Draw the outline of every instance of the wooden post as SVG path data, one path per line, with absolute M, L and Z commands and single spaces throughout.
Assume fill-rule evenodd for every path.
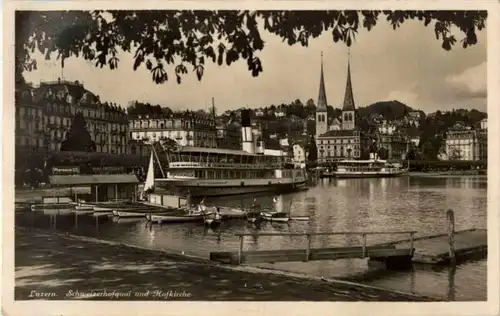
M 31 216 L 32 220 L 32 225 L 31 225 L 34 230 L 35 227 L 36 219 L 35 215 L 36 217 L 35 211 L 32 209 L 31 208 L 32 218 Z
M 240 244 L 238 252 L 238 265 L 241 264 L 242 258 L 243 244 L 244 240 L 243 237 L 245 237 L 240 235 L 239 238 Z
M 75 210 L 75 228 L 78 228 L 78 212 L 79 211 Z
M 447 211 L 448 232 L 449 242 L 449 251 L 450 263 L 454 265 L 456 261 L 455 254 L 454 236 L 455 230 L 455 222 L 454 213 L 451 209 Z
M 53 229 L 56 230 L 57 222 L 57 215 L 53 215 L 55 216 L 52 218 L 54 218 L 53 222 L 54 224 Z
M 410 235 L 410 256 L 413 257 L 414 251 L 414 232 L 411 232 Z
M 119 185 L 115 184 L 115 202 L 117 202 L 118 198 L 118 191 L 117 186 Z
M 306 262 L 309 261 L 310 254 L 311 240 L 311 236 L 312 235 L 308 234 L 305 236 L 307 237 L 307 241 L 306 256 L 306 260 L 305 260 Z
M 98 234 L 99 228 L 99 216 L 97 215 L 95 216 L 96 222 L 96 235 Z
M 95 196 L 96 194 L 95 198 L 95 202 L 98 203 L 98 185 L 96 185 L 95 188 Z
M 365 258 L 367 254 L 366 251 L 366 234 L 363 233 L 362 236 L 363 240 L 362 251 L 362 258 Z

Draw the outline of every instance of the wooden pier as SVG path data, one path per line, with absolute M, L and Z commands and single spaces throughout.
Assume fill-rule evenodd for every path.
M 237 252 L 210 252 L 210 260 L 230 264 L 254 263 L 271 262 L 269 263 L 292 261 L 333 260 L 355 258 L 369 258 L 385 262 L 389 266 L 393 267 L 398 266 L 406 266 L 410 263 L 414 251 L 411 240 L 414 238 L 415 231 L 387 231 L 383 232 L 330 232 L 308 233 L 286 233 L 236 234 L 239 238 L 239 248 Z M 307 247 L 304 249 L 287 249 L 273 250 L 243 251 L 244 247 L 244 236 L 251 236 L 255 237 L 266 236 L 302 236 L 307 238 Z M 361 236 L 363 241 L 361 245 L 357 246 L 343 247 L 311 248 L 312 237 L 327 235 L 356 235 Z M 407 247 L 392 245 L 367 245 L 367 235 L 393 235 L 395 234 L 405 234 L 410 236 L 410 242 Z
M 454 260 L 458 263 L 465 261 L 471 258 L 483 257 L 487 255 L 487 230 L 483 229 L 475 229 L 474 228 L 454 232 L 453 239 L 453 243 L 451 251 L 455 253 L 450 254 L 450 238 L 449 234 L 438 234 L 419 237 L 413 239 L 413 243 L 415 250 L 412 258 L 412 262 L 416 263 L 437 265 L 440 264 L 447 264 Z M 396 247 L 396 249 L 404 249 L 408 247 L 410 240 L 401 240 L 379 245 L 380 246 L 387 246 L 391 245 Z
M 331 260 L 357 258 L 368 258 L 372 260 L 384 262 L 389 269 L 406 267 L 412 263 L 429 264 L 434 265 L 459 263 L 470 259 L 487 257 L 487 229 L 470 229 L 455 231 L 454 211 L 449 210 L 447 213 L 448 229 L 447 233 L 415 237 L 416 231 L 354 232 L 329 232 L 307 233 L 272 233 L 250 234 L 236 234 L 239 238 L 239 251 L 210 252 L 210 260 L 228 264 L 259 263 L 270 263 L 296 261 Z M 303 236 L 307 238 L 307 245 L 305 249 L 291 249 L 244 251 L 244 236 L 251 236 L 255 238 L 262 236 Z M 362 244 L 357 246 L 341 247 L 311 248 L 311 237 L 326 235 L 357 235 L 362 237 Z M 395 235 L 398 234 L 407 234 L 410 238 L 372 245 L 367 244 L 367 235 Z

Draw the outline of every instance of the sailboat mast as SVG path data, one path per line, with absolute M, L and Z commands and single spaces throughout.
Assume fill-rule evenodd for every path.
M 212 113 L 213 119 L 215 122 L 216 118 L 216 114 L 215 105 L 214 97 L 212 97 Z
M 160 170 L 162 174 L 162 177 L 165 178 L 165 174 L 162 167 L 156 151 L 153 145 L 152 146 L 152 151 L 154 154 L 158 163 Z

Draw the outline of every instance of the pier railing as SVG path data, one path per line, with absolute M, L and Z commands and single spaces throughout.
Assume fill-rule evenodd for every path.
M 279 168 L 280 164 L 275 163 L 269 164 L 261 163 L 255 164 L 235 163 L 227 162 L 229 163 L 219 162 L 172 162 L 169 164 L 170 168 L 213 168 L 236 169 L 275 169 Z
M 311 237 L 318 236 L 348 235 L 358 235 L 362 236 L 362 258 L 367 258 L 367 235 L 409 235 L 410 239 L 410 251 L 409 255 L 413 257 L 414 245 L 414 236 L 418 231 L 409 230 L 407 231 L 357 231 L 337 232 L 319 232 L 297 233 L 238 233 L 234 234 L 239 238 L 238 260 L 238 264 L 241 264 L 242 260 L 244 240 L 244 237 L 249 236 L 255 237 L 274 236 L 305 236 L 307 239 L 307 245 L 305 255 L 305 261 L 309 261 L 311 250 Z

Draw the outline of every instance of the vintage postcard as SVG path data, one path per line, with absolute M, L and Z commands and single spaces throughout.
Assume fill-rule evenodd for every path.
M 500 50 L 498 37 L 500 6 L 499 1 L 372 1 L 368 2 L 270 1 L 9 1 L 4 5 L 3 190 L 3 223 L 2 312 L 6 315 L 173 315 L 334 314 L 495 315 L 499 313 L 498 235 Z

